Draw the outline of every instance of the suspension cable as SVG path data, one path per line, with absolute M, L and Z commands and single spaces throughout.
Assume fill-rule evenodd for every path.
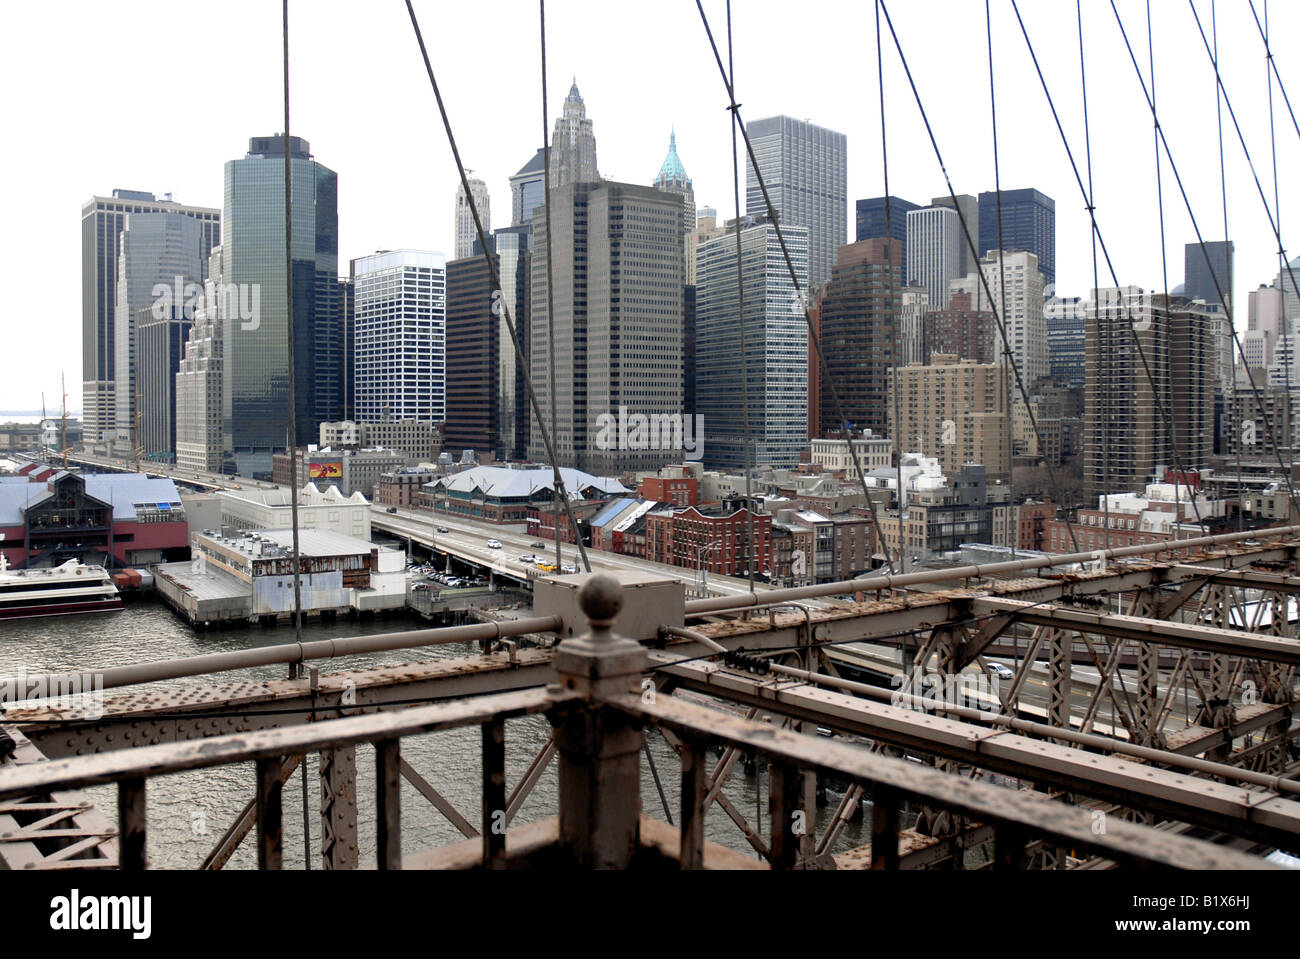
M 1264 418 L 1287 488 L 1293 511 L 1300 513 L 1300 509 L 1290 477 L 1288 468 L 1283 460 L 1272 419 L 1267 414 L 1258 389 L 1252 381 L 1250 385 L 1258 406 Z M 1207 247 L 1183 183 L 1162 128 L 1157 127 L 1161 143 L 1173 174 L 1177 183 L 1203 255 L 1209 260 Z M 1149 108 L 1155 117 L 1156 112 L 1147 90 L 1121 18 L 1113 0 L 1111 0 L 1111 8 L 1128 52 L 1137 73 L 1138 80 Z M 1231 306 L 1215 272 L 1211 269 L 1210 275 L 1220 302 L 1229 318 L 1234 342 L 1244 363 L 1245 352 L 1231 320 L 1232 315 Z M 1244 150 L 1271 225 L 1280 247 L 1282 246 L 1273 218 L 1248 151 L 1242 138 L 1241 143 Z M 1220 77 L 1217 82 L 1224 97 L 1224 103 L 1228 108 L 1230 117 L 1236 126 L 1236 117 Z M 1201 24 L 1193 5 L 1192 10 L 1199 29 Z M 1207 54 L 1214 58 L 1206 42 Z M 1204 43 L 1205 36 L 1202 28 L 1201 35 Z M 1239 139 L 1242 133 L 1237 125 Z
M 1068 139 L 1064 132 L 1059 115 L 1042 71 L 1040 63 L 1032 43 L 1028 35 L 1026 26 L 1019 10 L 1017 0 L 1011 0 L 1027 49 L 1034 63 L 1037 74 L 1046 99 L 1053 116 L 1062 144 L 1070 161 L 1077 185 L 1085 197 L 1089 196 L 1084 184 L 1076 161 Z M 1114 284 L 1118 287 L 1119 283 L 1113 261 L 1099 228 L 1096 223 L 1094 214 L 1093 225 L 1097 243 L 1101 251 Z M 1182 191 L 1181 181 L 1178 177 L 1177 169 L 1173 162 L 1164 139 L 1163 131 L 1157 127 L 1169 163 Z M 1138 77 L 1145 91 L 1145 82 L 1142 78 L 1140 70 L 1138 70 Z M 1185 190 L 1182 190 L 1183 197 L 1190 213 L 1190 205 L 1187 201 Z M 1136 61 L 1130 46 L 1130 57 L 1136 69 Z M 1234 331 L 1234 339 L 1237 343 L 1238 350 L 1241 350 L 1241 345 Z M 1288 477 L 1287 484 L 1290 492 L 1290 484 Z M 1290 493 L 1294 502 L 1294 491 Z M 1129 323 L 1130 329 L 1133 324 Z
M 405 0 L 408 12 L 438 107 L 448 141 L 459 172 L 479 241 L 488 265 L 494 289 L 501 289 L 499 270 L 490 250 L 477 206 L 469 186 L 466 172 L 435 76 L 411 0 Z M 531 373 L 523 359 L 524 355 L 508 304 L 502 300 L 502 315 L 511 337 L 519 367 L 523 370 L 524 380 L 535 419 L 541 432 L 548 457 L 557 478 L 567 519 L 575 534 L 575 540 L 585 568 L 589 573 L 591 568 L 572 510 L 567 493 L 563 489 L 563 477 L 559 470 L 552 437 L 543 417 L 533 384 Z
M 920 114 L 926 128 L 932 148 L 942 171 L 969 250 L 978 258 L 978 252 L 965 216 L 956 200 L 956 195 L 934 133 L 884 0 L 877 0 L 880 9 L 884 16 Z M 993 309 L 995 321 L 1002 339 L 1004 350 L 1010 350 L 1009 339 L 1006 328 L 1004 297 L 995 302 L 988 279 L 981 268 L 978 272 L 979 279 Z M 1017 364 L 1013 362 L 1011 366 L 1018 387 L 1024 402 L 1029 420 L 1040 445 L 1045 446 L 1037 421 L 1029 401 L 1029 393 Z M 1058 502 L 1065 501 L 1054 470 L 1049 464 L 1048 473 Z M 1077 551 L 1077 543 L 1072 526 L 1067 523 L 1067 529 Z
M 745 125 L 740 116 L 740 105 L 735 101 L 734 90 L 700 0 L 695 1 L 717 65 L 729 98 L 729 109 L 736 118 L 736 126 L 745 143 L 748 156 L 774 228 L 796 295 L 802 304 L 805 321 L 809 332 L 809 343 L 815 347 L 823 374 L 823 381 L 829 389 L 838 422 L 844 422 L 843 409 L 809 313 L 808 303 L 797 275 L 778 217 Z M 883 536 L 883 529 L 879 523 L 876 505 L 869 495 L 865 476 L 859 456 L 850 436 L 848 443 L 848 450 L 853 459 L 877 536 Z M 886 554 L 886 561 L 890 574 L 894 572 L 893 564 Z

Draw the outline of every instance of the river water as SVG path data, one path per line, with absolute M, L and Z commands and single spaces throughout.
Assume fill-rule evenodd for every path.
M 149 600 L 134 603 L 118 613 L 0 622 L 0 673 L 79 671 L 292 642 L 292 628 L 252 628 L 197 632 L 161 603 Z M 148 856 L 152 868 L 195 869 L 253 795 L 253 764 L 245 763 L 153 778 L 148 783 Z M 403 739 L 402 755 L 475 826 L 480 818 L 480 731 L 474 727 Z M 402 780 L 402 847 L 407 854 L 464 838 L 412 785 Z M 511 720 L 506 725 L 507 789 L 511 788 L 549 736 L 550 725 L 542 716 Z M 374 748 L 364 745 L 357 750 L 358 824 L 362 868 L 373 868 L 375 861 Z M 345 657 L 319 662 L 322 673 L 472 655 L 479 650 L 476 643 Z M 304 868 L 301 773 L 295 773 L 284 788 L 284 856 L 286 868 Z M 679 809 L 680 762 L 660 735 L 648 733 L 649 747 L 675 822 Z M 512 822 L 519 825 L 556 814 L 557 763 L 554 759 Z M 304 641 L 396 631 L 405 627 L 401 619 L 304 625 Z M 755 779 L 737 763 L 723 792 L 754 826 L 757 800 Z M 707 839 L 753 854 L 741 832 L 717 803 L 706 816 Z M 318 757 L 309 757 L 308 798 L 314 869 L 319 867 L 320 839 Z M 665 810 L 646 762 L 642 764 L 642 809 L 662 821 Z M 261 681 L 286 677 L 284 665 L 225 673 L 221 678 Z M 870 841 L 861 821 L 846 825 L 833 851 L 838 852 Z M 116 789 L 109 786 L 86 791 L 112 823 L 116 821 Z M 246 839 L 226 868 L 253 868 L 256 860 L 252 840 Z M 211 678 L 197 677 L 155 685 L 171 688 L 213 682 Z M 832 790 L 819 818 L 829 816 L 841 795 Z M 767 807 L 762 803 L 763 834 L 767 832 Z M 760 787 L 765 794 L 769 781 L 764 771 Z

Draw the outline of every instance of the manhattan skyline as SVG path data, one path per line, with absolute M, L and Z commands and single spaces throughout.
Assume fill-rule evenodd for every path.
M 37 88 L 42 95 L 7 99 L 4 119 L 39 148 L 11 149 L 8 160 L 16 190 L 10 214 L 26 228 L 6 234 L 0 252 L 15 319 L 6 324 L 6 339 L 30 358 L 0 386 L 0 409 L 58 407 L 59 374 L 67 378 L 70 411 L 80 408 L 80 289 L 77 211 L 86 200 L 117 188 L 167 194 L 187 205 L 221 207 L 221 166 L 243 150 L 249 135 L 276 132 L 282 124 L 278 6 L 235 1 L 215 20 L 196 8 L 141 2 L 116 11 L 77 3 L 74 16 L 55 21 L 53 11 L 22 8 L 10 36 L 34 38 L 7 50 L 1 69 L 10 89 Z M 317 5 L 290 5 L 292 127 L 339 175 L 339 261 L 404 247 L 454 253 L 454 200 L 458 179 L 403 6 Z M 619 182 L 651 183 L 671 129 L 700 206 L 714 206 L 722 221 L 734 215 L 726 94 L 693 3 L 649 23 L 622 6 L 596 17 L 591 3 L 548 6 L 549 124 L 553 126 L 575 77 L 599 142 L 601 175 Z M 792 23 L 776 4 L 752 3 L 735 7 L 737 96 L 746 122 L 784 113 L 844 133 L 848 141 L 848 203 L 884 193 L 875 84 L 875 26 L 870 7 L 811 2 Z M 496 69 L 481 70 L 482 46 L 462 42 L 477 26 L 472 12 L 417 2 L 434 65 L 465 163 L 484 179 L 499 211 L 508 200 L 508 178 L 535 154 L 543 139 L 535 5 L 508 2 L 490 50 Z M 1107 5 L 1084 10 L 1097 216 L 1122 284 L 1162 287 L 1151 119 Z M 994 189 L 982 5 L 934 1 L 894 5 L 890 10 L 958 194 Z M 1002 189 L 1039 188 L 1057 203 L 1057 292 L 1085 296 L 1093 283 L 1086 213 L 1009 4 L 992 4 Z M 1160 116 L 1206 241 L 1222 239 L 1212 71 L 1188 9 L 1176 6 L 1153 9 Z M 1220 5 L 1217 27 L 1224 82 L 1272 203 L 1263 50 L 1247 9 Z M 84 45 L 143 46 L 149 22 L 192 40 L 194 56 L 239 61 L 241 69 L 221 82 L 158 83 L 156 60 L 121 57 L 110 93 L 95 102 L 71 58 Z M 884 42 L 891 193 L 919 200 L 947 190 L 887 31 Z M 1244 295 L 1277 274 L 1275 243 L 1225 110 L 1229 229 L 1235 248 L 1238 329 L 1245 329 Z M 1084 160 L 1073 6 L 1029 1 L 1020 5 L 1077 160 Z M 1163 168 L 1169 286 L 1182 282 L 1183 245 L 1196 239 L 1167 165 Z M 1270 11 L 1274 49 L 1286 50 L 1300 32 L 1300 10 L 1276 4 Z M 1145 13 L 1139 2 L 1118 5 L 1145 72 Z M 1278 165 L 1287 171 L 1300 159 L 1300 138 L 1278 123 Z M 1294 257 L 1287 214 L 1296 185 L 1281 177 L 1282 237 Z M 725 29 L 722 3 L 704 3 L 716 34 Z M 639 40 L 632 48 L 610 40 L 635 21 Z M 928 29 L 941 16 L 951 29 Z M 1112 284 L 1103 263 L 1100 286 Z

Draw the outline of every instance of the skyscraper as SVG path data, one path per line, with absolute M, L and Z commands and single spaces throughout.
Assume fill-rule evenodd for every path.
M 745 468 L 743 384 L 747 383 L 752 466 L 794 467 L 807 443 L 808 399 L 808 345 L 806 320 L 781 252 L 775 229 L 770 222 L 754 222 L 741 231 L 744 295 L 746 380 L 742 380 L 740 332 L 738 316 L 735 236 L 730 234 L 699 244 L 696 298 L 696 396 L 704 430 L 703 460 L 706 468 L 729 470 Z M 807 235 L 805 228 L 788 225 L 782 231 L 801 285 L 806 289 Z
M 443 428 L 443 448 L 454 451 L 472 449 L 481 455 L 503 459 L 522 459 L 527 451 L 521 447 L 521 405 L 527 402 L 515 349 L 503 316 L 507 307 L 522 342 L 526 346 L 527 281 L 529 225 L 498 230 L 492 237 L 493 257 L 500 281 L 500 296 L 495 298 L 489 265 L 478 246 L 472 257 L 447 263 L 446 382 L 446 418 Z
M 576 182 L 552 191 L 552 222 L 555 385 L 551 385 L 546 244 L 535 245 L 531 268 L 530 373 L 542 409 L 549 415 L 553 409 L 558 424 L 554 441 L 559 465 L 607 474 L 643 468 L 652 470 L 682 457 L 682 448 L 664 449 L 647 436 L 609 435 L 604 417 L 681 415 L 684 263 L 679 241 L 681 210 L 680 198 L 651 187 L 613 182 Z M 533 423 L 528 457 L 543 461 L 546 455 L 539 426 Z M 533 228 L 544 236 L 545 212 L 537 210 Z
M 354 379 L 356 418 L 363 422 L 415 421 L 441 424 L 446 414 L 446 262 L 441 253 L 405 249 L 378 253 L 351 261 L 354 307 Z
M 956 212 L 952 208 L 933 206 L 912 211 L 907 214 L 907 256 L 908 268 L 907 285 L 924 288 L 928 292 L 930 309 L 945 309 L 948 303 L 950 282 L 959 276 L 961 226 Z
M 1066 388 L 1081 390 L 1085 384 L 1086 302 L 1080 297 L 1053 297 L 1044 300 L 1044 316 L 1047 327 L 1050 374 L 1061 381 Z
M 592 120 L 586 117 L 585 105 L 577 88 L 575 79 L 564 102 L 561 116 L 556 119 L 552 138 L 550 164 L 552 189 L 571 183 L 598 182 L 596 142 L 594 135 Z
M 652 185 L 656 188 L 680 196 L 682 207 L 682 232 L 684 257 L 686 252 L 686 237 L 697 228 L 695 199 L 691 179 L 687 176 L 683 165 L 677 153 L 675 141 L 675 130 L 670 135 L 670 142 L 668 152 Z
M 871 429 L 878 435 L 893 435 L 892 425 L 886 421 L 890 371 L 898 362 L 896 341 L 903 289 L 901 274 L 902 246 L 895 241 L 882 237 L 842 246 L 821 303 L 821 343 L 828 374 L 834 384 L 842 406 L 843 422 L 837 421 L 837 411 L 828 385 L 823 382 L 821 406 L 823 432 Z
M 829 279 L 837 251 L 847 241 L 847 140 L 843 134 L 783 115 L 752 121 L 748 126 L 749 137 L 767 190 L 782 229 L 787 225 L 805 227 L 809 237 L 809 284 L 816 287 Z M 756 218 L 767 215 L 768 211 L 752 162 L 747 159 L 746 213 Z
M 907 214 L 913 210 L 922 209 L 920 205 L 895 196 L 856 200 L 856 241 L 860 242 L 872 238 L 889 236 L 898 242 L 904 253 L 903 276 L 907 276 L 906 247 Z
M 1167 298 L 1130 287 L 1101 289 L 1087 305 L 1084 471 L 1085 495 L 1092 500 L 1103 493 L 1138 489 L 1150 481 L 1159 466 L 1175 468 L 1175 448 L 1185 470 L 1203 468 L 1213 451 L 1215 394 L 1217 382 L 1213 313 L 1178 297 Z M 1149 378 L 1133 338 L 1141 343 L 1151 374 Z
M 162 310 L 147 306 L 139 312 L 136 325 L 137 356 L 138 360 L 139 434 L 138 445 L 146 456 L 167 459 L 174 457 L 176 446 L 176 377 L 192 325 L 193 312 L 175 307 Z
M 292 214 L 293 310 L 295 341 L 296 437 L 289 438 L 287 325 L 288 307 L 285 269 L 284 136 L 252 137 L 246 157 L 225 164 L 224 236 L 222 269 L 228 295 L 223 297 L 223 419 L 224 447 L 234 455 L 241 473 L 270 472 L 272 452 L 285 448 L 286 439 L 298 446 L 317 441 L 320 422 L 340 420 L 344 377 L 342 315 L 338 277 L 337 175 L 312 157 L 307 140 L 290 137 L 291 176 L 294 185 Z
M 539 148 L 534 156 L 518 171 L 509 179 L 512 199 L 512 227 L 531 223 L 533 210 L 544 203 L 545 157 L 545 148 Z
M 158 317 L 186 317 L 186 299 L 196 299 L 201 288 L 203 271 L 201 256 L 202 224 L 195 218 L 178 213 L 135 213 L 126 215 L 120 235 L 114 328 L 115 344 L 115 441 L 124 448 L 139 447 L 141 440 L 136 420 L 138 377 L 143 370 L 138 361 L 136 328 L 138 316 L 155 305 L 159 305 Z M 177 368 L 172 363 L 163 375 L 168 380 Z M 150 358 L 162 359 L 155 350 Z
M 999 243 L 998 193 L 994 191 L 982 192 L 979 196 L 978 206 L 979 212 L 978 251 L 980 258 L 1000 246 L 1008 252 L 1018 250 L 1036 254 L 1045 285 L 1055 285 L 1055 221 L 1054 200 L 1035 189 L 1001 190 L 1002 241 Z
M 82 328 L 84 437 L 87 443 L 114 436 L 116 424 L 116 317 L 119 243 L 126 216 L 135 213 L 177 213 L 197 219 L 201 225 L 200 257 L 204 265 L 212 248 L 220 243 L 221 211 L 213 208 L 186 206 L 172 201 L 169 193 L 160 201 L 152 193 L 115 189 L 110 197 L 93 197 L 82 205 Z
M 1044 314 L 1044 281 L 1035 255 L 1025 251 L 1008 252 L 999 257 L 995 249 L 980 260 L 979 265 L 993 299 L 991 305 L 984 293 L 984 283 L 978 284 L 976 301 L 980 309 L 993 310 L 1003 323 L 1008 341 L 1025 386 L 1030 388 L 1037 379 L 1050 373 L 1047 325 Z M 1004 346 L 999 332 L 997 340 L 998 363 L 1005 362 Z M 1004 279 L 1007 293 L 1004 298 L 1001 290 Z
M 1234 255 L 1234 244 L 1230 241 L 1207 241 L 1203 250 L 1200 243 L 1185 243 L 1184 274 L 1184 295 L 1190 300 L 1204 300 L 1208 305 L 1221 308 L 1220 292 L 1227 298 L 1228 306 L 1235 316 L 1236 306 L 1233 297 Z
M 931 206 L 943 206 L 960 211 L 958 228 L 959 246 L 959 275 L 964 276 L 973 269 L 973 265 L 985 251 L 979 250 L 972 256 L 966 233 L 962 228 L 962 220 L 964 220 L 965 231 L 969 231 L 970 238 L 978 248 L 979 234 L 979 203 L 975 196 L 967 195 L 956 195 L 954 204 L 954 197 L 949 195 L 932 198 Z
M 224 376 L 224 322 L 219 304 L 223 285 L 221 248 L 217 245 L 211 253 L 204 299 L 194 312 L 193 321 L 175 379 L 176 410 L 175 414 L 176 464 L 183 469 L 200 472 L 220 472 L 223 468 L 223 451 L 227 450 L 223 428 L 222 400 Z
M 472 209 L 465 192 L 464 185 L 460 184 L 456 190 L 455 259 L 460 259 L 471 256 L 477 235 Z M 477 208 L 485 235 L 490 235 L 490 199 L 487 187 L 483 180 L 475 177 L 468 177 L 468 170 L 467 176 L 472 198 Z

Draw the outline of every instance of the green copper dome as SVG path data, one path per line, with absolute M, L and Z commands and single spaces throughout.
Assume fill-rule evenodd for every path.
M 677 153 L 675 142 L 675 130 L 670 133 L 670 143 L 668 153 L 662 165 L 655 183 L 676 182 L 687 184 L 691 182 Z

